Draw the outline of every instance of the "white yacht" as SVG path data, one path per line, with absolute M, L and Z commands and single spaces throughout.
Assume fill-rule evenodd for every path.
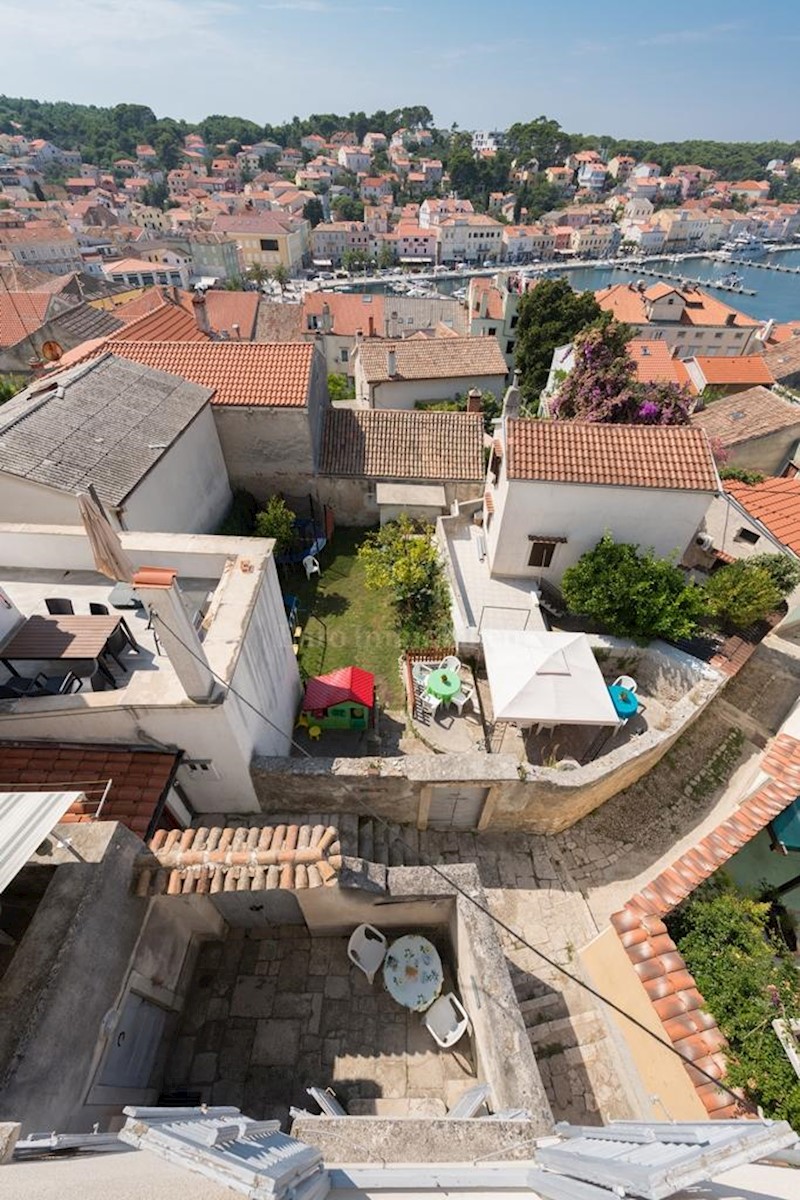
M 725 243 L 714 257 L 721 261 L 738 261 L 762 258 L 766 253 L 766 248 L 760 239 L 747 233 L 741 233 L 734 239 Z

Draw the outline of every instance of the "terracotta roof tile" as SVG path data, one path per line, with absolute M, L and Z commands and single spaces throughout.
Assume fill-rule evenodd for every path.
M 134 822 L 146 832 L 155 825 L 159 814 L 160 802 L 180 758 L 179 754 L 100 744 L 75 744 L 44 742 L 0 742 L 0 790 L 14 790 L 23 787 L 34 790 L 78 790 L 86 793 L 86 802 L 73 805 L 68 816 L 74 821 L 90 821 L 94 818 L 109 782 L 110 786 L 100 813 L 101 820 L 117 820 L 138 832 Z
M 455 378 L 467 379 L 483 376 L 505 376 L 508 367 L 495 337 L 465 337 L 457 338 L 368 342 L 363 343 L 357 351 L 368 383 L 373 385 L 393 380 L 419 380 Z M 395 352 L 396 372 L 392 377 L 388 371 L 388 352 Z
M 718 486 L 716 470 L 708 442 L 702 431 L 690 428 L 635 425 L 611 425 L 565 421 L 515 419 L 507 422 L 508 478 L 545 480 L 586 484 L 716 492 Z
M 483 477 L 483 420 L 480 413 L 430 412 L 414 410 L 357 410 L 333 408 L 327 412 L 322 446 L 320 473 L 372 478 L 480 481 Z
M 708 386 L 719 386 L 744 384 L 753 386 L 758 385 L 770 385 L 775 381 L 764 355 L 759 354 L 741 355 L 695 356 L 694 361 L 700 369 Z
M 359 330 L 366 336 L 370 336 L 370 318 L 375 336 L 383 336 L 385 329 L 385 298 L 380 295 L 312 292 L 304 296 L 302 307 L 306 327 L 308 327 L 307 317 L 321 317 L 326 307 L 332 322 L 331 331 L 334 335 L 353 337 Z
M 0 347 L 9 347 L 15 345 L 40 328 L 45 323 L 48 306 L 53 298 L 50 292 L 6 292 L 0 295 Z
M 681 325 L 702 326 L 726 326 L 730 317 L 732 326 L 739 328 L 759 325 L 757 320 L 742 313 L 698 288 L 689 290 L 676 288 L 665 284 L 656 284 L 642 292 L 633 284 L 621 283 L 611 285 L 596 292 L 596 299 L 603 310 L 611 313 L 619 321 L 636 325 L 647 324 L 649 320 L 647 308 L 648 302 L 670 293 L 679 294 L 686 302 L 680 320 Z
M 149 854 L 142 856 L 138 864 L 137 895 L 145 896 L 168 894 L 217 893 L 227 891 L 299 890 L 335 884 L 342 861 L 338 830 L 331 825 L 280 825 L 245 828 L 201 828 L 185 830 L 158 831 L 149 843 Z
M 231 405 L 277 407 L 303 407 L 307 401 L 315 348 L 309 343 L 286 343 L 148 341 L 144 342 L 118 341 L 113 344 L 113 356 L 129 359 L 213 389 L 212 405 Z M 102 352 L 102 344 L 91 349 L 85 357 L 95 357 Z
M 785 478 L 769 478 L 758 484 L 749 485 L 732 480 L 725 481 L 726 490 L 746 512 L 758 521 L 780 542 L 800 556 L 800 476 Z M 800 419 L 800 407 L 797 414 Z

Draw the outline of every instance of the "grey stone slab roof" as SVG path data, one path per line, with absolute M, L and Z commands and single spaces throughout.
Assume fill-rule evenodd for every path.
M 134 362 L 108 355 L 33 385 L 0 409 L 0 471 L 72 493 L 93 483 L 101 499 L 112 505 L 120 505 L 211 398 L 212 390 Z
M 122 328 L 123 322 L 109 312 L 102 309 L 95 308 L 84 302 L 78 302 L 59 314 L 50 314 L 52 334 L 58 341 L 60 335 L 63 340 L 73 346 L 87 340 L 106 336 Z

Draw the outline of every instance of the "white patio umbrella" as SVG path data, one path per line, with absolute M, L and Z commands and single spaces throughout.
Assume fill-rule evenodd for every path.
M 91 491 L 77 494 L 78 503 L 86 534 L 89 541 L 97 570 L 115 582 L 123 582 L 132 583 L 136 569 L 122 548 L 118 535 L 109 522 L 96 494 Z
M 620 721 L 586 634 L 535 630 L 485 630 L 481 634 L 495 720 L 515 721 L 525 724 L 619 725 Z

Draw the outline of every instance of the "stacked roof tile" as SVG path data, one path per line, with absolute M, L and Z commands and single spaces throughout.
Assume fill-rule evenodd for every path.
M 707 438 L 702 430 L 689 427 L 608 424 L 525 419 L 511 419 L 506 426 L 506 449 L 509 479 L 526 479 L 568 483 L 716 492 L 719 486 L 716 469 Z
M 214 894 L 233 891 L 294 890 L 335 885 L 342 862 L 338 830 L 332 826 L 279 824 L 238 828 L 204 827 L 182 831 L 158 831 L 149 844 L 150 854 L 140 860 L 136 891 L 139 896 L 190 894 Z
M 327 412 L 322 446 L 320 471 L 324 474 L 374 478 L 443 480 L 480 480 L 483 476 L 483 420 L 480 413 L 429 412 L 413 410 L 356 410 L 333 408 Z

